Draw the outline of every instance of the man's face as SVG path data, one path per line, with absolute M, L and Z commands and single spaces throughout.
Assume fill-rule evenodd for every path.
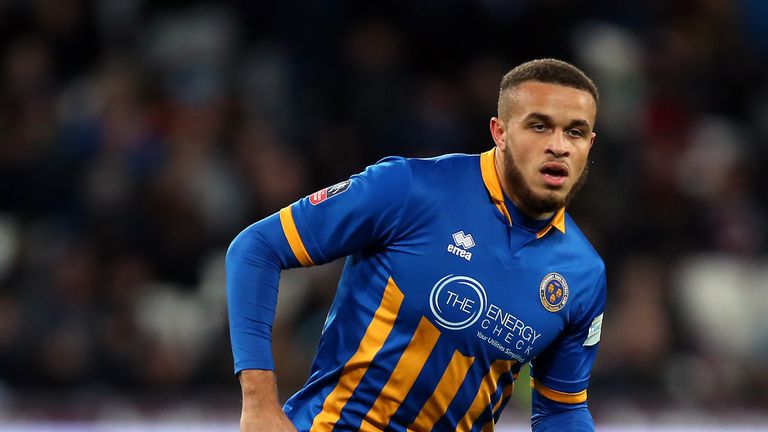
M 595 137 L 593 130 L 596 113 L 596 103 L 590 93 L 561 85 L 528 81 L 506 91 L 506 119 L 492 118 L 491 131 L 501 156 L 498 162 L 503 189 L 522 211 L 534 217 L 544 217 L 565 206 L 587 176 L 585 168 L 589 152 Z

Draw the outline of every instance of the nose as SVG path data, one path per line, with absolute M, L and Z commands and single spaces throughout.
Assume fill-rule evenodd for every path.
M 556 133 L 551 135 L 547 142 L 546 152 L 552 155 L 557 158 L 566 157 L 570 154 L 570 143 L 566 137 L 564 133 Z

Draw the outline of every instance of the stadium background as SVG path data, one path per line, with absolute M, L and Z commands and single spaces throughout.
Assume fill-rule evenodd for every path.
M 603 92 L 589 181 L 570 211 L 608 263 L 609 298 L 601 352 L 592 377 L 590 405 L 601 430 L 649 430 L 672 424 L 688 430 L 768 430 L 768 181 L 768 2 L 757 0 L 608 1 L 396 0 L 380 4 L 337 0 L 295 1 L 3 0 L 0 11 L 0 430 L 232 430 L 239 413 L 239 387 L 233 377 L 225 311 L 223 256 L 230 239 L 246 225 L 319 188 L 336 182 L 387 155 L 428 156 L 449 152 L 479 152 L 491 147 L 486 124 L 495 111 L 498 80 L 512 65 L 536 57 L 559 57 L 578 64 L 594 78 Z M 339 270 L 339 264 L 285 273 L 274 337 L 282 398 L 303 384 Z M 509 430 L 525 430 L 529 410 L 527 386 L 518 386 L 514 402 L 502 417 Z

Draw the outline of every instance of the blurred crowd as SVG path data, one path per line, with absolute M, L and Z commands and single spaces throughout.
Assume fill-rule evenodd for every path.
M 487 120 L 495 114 L 500 77 L 512 66 L 535 57 L 559 57 L 582 67 L 600 86 L 601 98 L 589 180 L 570 211 L 608 264 L 609 298 L 601 351 L 592 378 L 590 402 L 597 417 L 621 411 L 653 412 L 678 407 L 706 410 L 768 409 L 768 184 L 761 174 L 768 166 L 768 3 L 761 0 L 691 0 L 634 2 L 555 0 L 442 0 L 373 2 L 293 1 L 3 0 L 0 9 L 0 403 L 30 390 L 71 392 L 97 387 L 138 393 L 220 387 L 237 395 L 226 322 L 223 257 L 230 240 L 245 226 L 318 189 L 341 180 L 388 155 L 431 156 L 449 152 L 477 153 L 492 147 Z M 283 398 L 304 382 L 339 271 L 339 262 L 316 269 L 284 272 L 274 342 Z

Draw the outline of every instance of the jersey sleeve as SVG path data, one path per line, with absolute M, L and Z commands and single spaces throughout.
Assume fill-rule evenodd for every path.
M 285 269 L 323 263 L 367 248 L 381 246 L 393 237 L 407 199 L 411 176 L 410 168 L 406 159 L 390 157 L 346 181 L 317 192 L 246 228 L 233 241 L 228 250 L 225 264 L 230 335 L 236 373 L 246 369 L 274 370 L 271 334 L 276 307 L 280 272 Z
M 585 404 L 578 406 L 567 406 L 557 407 L 559 403 L 546 399 L 542 396 L 534 397 L 533 404 L 533 409 L 536 414 L 532 419 L 531 428 L 532 432 L 558 432 L 562 431 L 577 432 L 594 432 L 595 428 L 593 419 Z
M 538 417 L 570 410 L 586 409 L 587 391 L 589 377 L 595 359 L 600 336 L 606 293 L 605 273 L 603 269 L 594 288 L 577 309 L 574 318 L 561 336 L 549 347 L 531 362 L 531 381 L 533 389 L 533 421 Z
M 283 231 L 297 260 L 304 266 L 326 263 L 340 257 L 384 245 L 396 235 L 396 229 L 405 209 L 412 176 L 408 161 L 403 158 L 389 157 L 345 181 L 314 193 L 281 210 L 280 219 Z
M 274 363 L 272 353 L 272 325 L 276 309 L 280 270 L 299 266 L 282 232 L 278 215 L 274 214 L 253 224 L 242 231 L 232 242 L 227 252 L 225 261 L 228 314 L 231 345 L 236 373 L 246 369 L 274 370 Z

